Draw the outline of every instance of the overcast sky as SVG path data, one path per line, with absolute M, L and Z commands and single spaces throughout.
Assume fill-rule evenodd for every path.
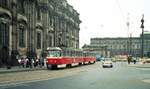
M 145 29 L 143 30 L 150 31 L 150 0 L 67 0 L 70 5 L 72 5 L 77 12 L 80 13 L 80 19 L 82 22 L 80 25 L 80 47 L 81 47 L 85 44 L 90 44 L 90 38 L 101 37 L 128 37 L 130 33 L 134 37 L 138 37 L 142 31 L 140 27 L 141 23 L 140 21 L 142 17 L 142 14 L 144 14 L 145 22 Z M 127 22 L 128 20 L 130 24 L 129 27 L 129 32 L 127 29 Z

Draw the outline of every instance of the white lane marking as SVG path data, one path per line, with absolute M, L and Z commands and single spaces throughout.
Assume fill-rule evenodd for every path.
M 150 71 L 150 68 L 135 68 L 138 69 L 143 70 Z
M 146 79 L 141 81 L 144 81 L 142 82 L 150 83 L 150 79 Z

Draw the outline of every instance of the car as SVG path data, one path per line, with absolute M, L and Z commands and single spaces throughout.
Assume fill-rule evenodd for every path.
M 102 66 L 103 68 L 107 67 L 112 68 L 113 67 L 113 63 L 111 58 L 105 58 L 102 62 Z

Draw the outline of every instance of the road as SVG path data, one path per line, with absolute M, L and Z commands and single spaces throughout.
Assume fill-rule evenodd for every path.
M 53 70 L 44 70 L 29 72 L 14 73 L 10 74 L 0 75 L 0 78 L 4 80 L 4 82 L 3 83 L 1 79 L 0 85 L 0 89 L 150 89 L 150 68 L 139 68 L 128 66 L 128 64 L 126 63 L 114 63 L 114 67 L 112 68 L 102 68 L 100 62 L 97 63 L 93 65 L 86 65 L 84 66 L 67 69 Z M 23 75 L 26 77 L 19 77 L 19 75 Z M 4 78 L 5 76 L 6 78 L 6 79 Z

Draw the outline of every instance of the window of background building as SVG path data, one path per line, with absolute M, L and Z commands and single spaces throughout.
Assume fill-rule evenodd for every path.
M 18 5 L 18 12 L 22 13 L 23 15 L 25 13 L 24 2 L 23 0 L 17 0 L 18 4 L 17 7 Z
M 5 7 L 7 6 L 7 0 L 0 0 L 0 6 Z
M 25 30 L 22 26 L 19 30 L 19 46 L 21 47 L 25 47 Z
M 4 45 L 2 46 L 9 45 L 7 44 L 8 38 L 8 34 L 7 30 L 8 32 L 8 28 L 7 24 L 3 23 L 0 23 L 0 44 Z
M 59 36 L 58 40 L 58 44 L 61 45 L 61 38 Z
M 37 14 L 37 20 L 39 20 L 40 22 L 41 18 L 40 9 L 38 7 Z
M 24 2 L 25 1 L 21 1 L 21 9 L 22 13 L 25 13 Z
M 39 32 L 37 32 L 37 49 L 41 49 L 41 33 Z
M 52 26 L 53 21 L 52 20 L 52 16 L 48 16 L 50 17 L 49 21 L 50 19 L 50 26 Z
M 66 45 L 68 48 L 69 44 L 68 39 L 66 42 Z
M 49 36 L 49 47 L 52 47 L 52 36 Z

